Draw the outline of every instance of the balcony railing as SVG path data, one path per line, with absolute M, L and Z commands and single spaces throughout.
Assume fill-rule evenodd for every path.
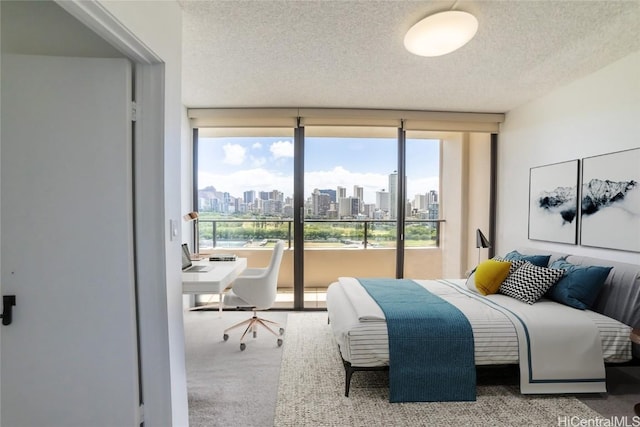
M 328 285 L 341 276 L 368 277 L 394 277 L 396 273 L 396 248 L 397 222 L 393 220 L 351 219 L 338 220 L 306 219 L 304 227 L 304 308 L 325 308 L 324 296 Z M 200 239 L 200 250 L 205 253 L 217 251 L 231 252 L 247 259 L 250 266 L 255 267 L 266 266 L 269 261 L 269 251 L 262 248 L 271 246 L 277 240 L 285 240 L 291 249 L 294 243 L 293 232 L 294 225 L 292 219 L 234 219 L 206 218 L 201 215 L 198 224 Z M 405 248 L 403 266 L 405 277 L 429 278 L 442 277 L 442 252 L 439 246 L 441 220 L 408 219 L 406 223 L 404 239 Z M 292 309 L 294 302 L 294 251 L 288 250 L 284 253 L 278 280 L 278 307 Z M 201 296 L 198 304 L 217 303 L 216 295 Z
M 362 219 L 305 219 L 305 248 L 390 248 L 396 246 L 397 235 L 396 220 Z M 199 249 L 254 247 L 266 246 L 276 240 L 286 240 L 290 249 L 293 245 L 293 219 L 212 219 L 201 216 L 198 223 Z M 440 240 L 440 225 L 443 220 L 421 219 L 405 219 L 404 241 L 405 247 L 438 247 Z

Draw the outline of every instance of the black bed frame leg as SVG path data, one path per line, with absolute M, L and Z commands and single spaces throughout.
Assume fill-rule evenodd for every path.
M 352 375 L 354 371 L 354 369 L 352 369 L 350 365 L 345 364 L 345 397 L 349 397 L 350 383 Z
M 388 371 L 390 366 L 366 367 L 353 367 L 350 362 L 343 359 L 343 363 L 345 370 L 345 397 L 349 397 L 350 385 L 352 374 L 356 371 Z

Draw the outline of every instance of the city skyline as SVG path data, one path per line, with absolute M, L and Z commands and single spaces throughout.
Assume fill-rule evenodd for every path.
M 279 190 L 287 197 L 293 196 L 293 138 L 279 137 L 234 137 L 230 138 L 200 138 L 198 146 L 198 190 L 213 186 L 219 192 L 225 192 L 236 198 L 242 198 L 245 191 L 252 190 L 257 192 Z M 363 203 L 371 204 L 376 202 L 376 192 L 383 190 L 389 191 L 389 175 L 397 169 L 396 140 L 386 138 L 309 138 L 305 139 L 305 178 L 304 198 L 309 198 L 315 189 L 328 189 L 347 188 L 347 195 L 352 196 L 353 186 L 362 187 Z M 407 174 L 407 197 L 412 201 L 415 196 L 439 190 L 439 140 L 407 140 L 406 170 Z
M 361 197 L 363 188 L 354 184 L 352 195 L 348 195 L 345 187 L 339 187 L 335 189 L 315 189 L 311 195 L 305 199 L 305 217 L 314 218 L 356 218 L 397 219 L 397 206 L 393 201 L 395 197 L 395 186 L 390 185 L 391 191 L 377 191 L 375 203 L 364 203 Z M 218 190 L 211 186 L 198 191 L 198 203 L 200 212 L 233 213 L 249 213 L 287 218 L 293 218 L 293 197 L 285 197 L 283 193 L 277 190 L 263 191 L 248 190 L 244 192 L 242 197 L 235 197 L 226 192 Z M 437 219 L 439 214 L 439 195 L 437 191 L 431 189 L 428 193 L 415 195 L 412 199 L 406 199 L 406 217 L 410 216 L 433 219 Z M 398 177 L 395 173 L 389 176 L 390 183 Z

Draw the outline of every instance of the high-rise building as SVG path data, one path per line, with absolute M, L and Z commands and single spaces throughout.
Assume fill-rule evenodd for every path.
M 271 215 L 280 214 L 283 212 L 283 202 L 279 200 L 264 200 L 263 203 L 262 212 L 267 215 Z
M 360 200 L 360 204 L 358 210 L 359 214 L 363 211 L 364 205 L 364 190 L 362 186 L 354 185 L 353 188 L 353 196 L 354 198 L 358 198 Z
M 377 191 L 376 194 L 376 208 L 381 211 L 388 213 L 389 211 L 389 200 L 390 202 L 389 193 L 384 189 L 380 190 L 382 191 Z
M 366 204 L 365 202 L 364 207 L 362 213 L 368 218 L 374 218 L 374 214 L 376 210 L 376 205 L 374 204 Z
M 245 191 L 243 195 L 244 199 L 244 203 L 248 205 L 253 204 L 253 203 L 255 200 L 255 191 L 251 190 L 249 191 Z
M 342 200 L 347 198 L 346 192 L 346 188 L 341 186 L 337 186 L 336 196 L 337 208 L 338 216 L 341 217 L 350 215 L 342 212 L 346 212 L 351 209 L 350 208 L 345 206 L 343 208 L 343 204 Z
M 419 212 L 422 211 L 426 211 L 428 208 L 428 199 L 426 194 L 416 194 L 414 198 L 413 207 L 413 209 Z
M 358 217 L 360 213 L 360 209 L 361 201 L 359 198 L 352 197 L 350 201 L 350 212 L 351 212 L 350 216 L 354 218 Z
M 359 213 L 359 208 L 360 200 L 356 198 L 352 197 L 346 197 L 340 199 L 339 206 L 339 211 L 338 213 L 340 218 L 351 217 L 349 218 L 357 217 Z
M 322 193 L 319 189 L 315 189 L 311 196 L 312 202 L 312 210 L 313 216 L 326 216 L 326 215 L 330 208 L 331 202 L 329 194 Z
M 321 189 L 319 190 L 321 193 L 328 194 L 330 197 L 331 202 L 337 202 L 336 194 L 336 190 L 332 189 Z
M 388 178 L 389 182 L 389 215 L 390 219 L 397 219 L 398 190 L 398 175 L 396 170 L 391 175 L 390 173 Z
M 428 219 L 439 219 L 439 212 L 438 191 L 432 190 L 427 193 L 428 203 Z

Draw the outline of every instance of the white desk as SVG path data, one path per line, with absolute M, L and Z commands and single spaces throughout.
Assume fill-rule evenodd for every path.
M 220 298 L 219 308 L 219 312 L 222 313 L 222 296 L 225 289 L 246 269 L 247 263 L 246 258 L 237 258 L 236 261 L 217 261 L 211 262 L 207 260 L 193 262 L 194 265 L 209 265 L 213 267 L 209 272 L 182 272 L 182 280 L 183 294 L 207 294 L 218 293 Z

